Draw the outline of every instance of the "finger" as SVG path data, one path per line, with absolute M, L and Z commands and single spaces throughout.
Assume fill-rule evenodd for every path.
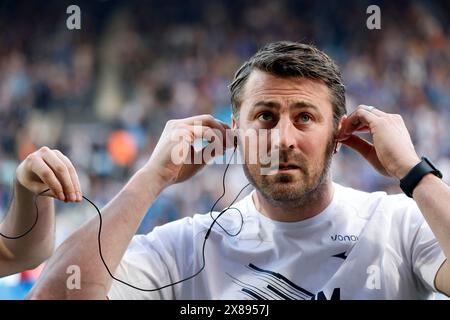
M 354 132 L 360 132 L 358 133 L 366 132 L 370 132 L 370 128 L 366 125 L 363 124 L 357 128 Z
M 201 125 L 220 130 L 225 137 L 226 135 L 226 130 L 229 130 L 230 128 L 227 124 L 215 118 L 211 115 L 207 114 L 203 115 L 201 115 L 178 120 L 184 124 L 191 125 Z
M 212 158 L 214 158 L 216 153 L 214 149 L 209 152 L 205 152 L 207 148 L 207 147 L 202 148 L 201 150 L 197 151 L 192 147 L 191 147 L 190 151 L 189 156 L 191 160 L 191 164 L 195 165 L 196 166 L 203 166 L 207 164 Z
M 367 110 L 372 113 L 378 116 L 382 117 L 387 115 L 388 114 L 375 107 L 366 105 L 361 105 L 357 107 Z
M 81 187 L 80 185 L 79 178 L 75 169 L 72 163 L 67 156 L 66 156 L 61 152 L 58 150 L 54 150 L 54 151 L 58 157 L 66 166 L 69 172 L 70 177 L 73 185 L 75 189 L 76 196 L 76 200 L 81 202 L 82 198 Z
M 63 188 L 53 171 L 41 157 L 36 156 L 30 163 L 30 167 L 31 171 L 37 175 L 41 180 L 51 191 L 53 195 L 58 198 L 62 201 L 66 200 L 64 195 Z
M 215 148 L 217 147 L 210 148 L 208 145 L 200 150 L 195 152 L 197 157 L 201 157 L 203 161 L 203 164 L 208 164 L 210 160 L 214 159 L 216 156 L 223 155 L 225 150 L 225 148 Z
M 69 171 L 65 164 L 59 159 L 54 151 L 50 150 L 42 153 L 42 158 L 53 171 L 63 187 L 63 191 L 65 195 L 66 201 L 76 201 L 75 189 L 70 176 Z
M 363 156 L 374 168 L 382 174 L 387 176 L 389 175 L 380 161 L 376 153 L 374 146 L 370 142 L 355 135 L 351 135 L 347 140 L 342 141 L 342 143 L 353 149 Z
M 235 145 L 234 140 L 235 142 L 236 133 L 235 131 L 230 129 L 226 130 L 225 134 L 221 133 L 223 132 L 216 129 L 205 130 L 204 138 L 208 140 L 210 142 L 215 143 L 215 141 L 220 141 L 223 143 L 217 147 L 219 154 L 229 148 L 233 148 Z
M 174 132 L 176 137 L 181 137 L 186 140 L 191 144 L 198 139 L 206 140 L 211 143 L 213 143 L 220 148 L 225 148 L 227 140 L 226 135 L 228 132 L 223 133 L 222 131 L 208 126 L 198 125 L 189 125 L 183 124 L 178 128 L 180 129 Z M 229 138 L 228 141 L 232 141 Z
M 210 160 L 214 159 L 216 156 L 220 156 L 224 154 L 225 149 L 223 148 L 213 148 L 211 149 L 207 146 L 198 151 L 195 151 L 194 148 L 191 148 L 191 155 L 190 153 L 191 160 L 191 164 L 192 163 L 196 165 L 204 165 L 208 164 Z M 201 163 L 198 162 L 200 161 L 196 161 L 192 160 L 193 159 L 201 159 Z
M 221 136 L 221 132 L 214 131 L 208 127 L 197 127 L 197 125 L 194 129 L 194 139 L 202 138 L 201 139 L 207 140 L 211 143 L 204 147 L 200 150 L 196 150 L 190 155 L 196 157 L 195 159 L 202 159 L 202 164 L 205 164 L 215 157 L 219 155 L 223 155 L 225 152 L 225 150 L 234 146 L 233 140 L 229 138 L 223 137 Z M 187 130 L 192 130 L 192 127 L 187 127 L 186 131 Z M 198 160 L 195 162 L 199 163 Z
M 210 128 L 216 135 L 220 135 L 223 139 L 223 141 L 233 141 L 232 136 L 233 135 L 232 131 L 228 126 L 228 125 L 214 118 L 210 115 L 202 115 L 183 119 L 174 120 L 170 120 L 167 124 L 168 127 L 173 129 L 180 128 L 186 129 L 187 127 L 191 132 L 193 128 L 195 133 L 200 132 L 204 137 Z M 171 132 L 178 138 L 178 133 L 176 129 Z M 195 139 L 204 138 L 196 133 Z M 194 138 L 191 134 L 188 135 Z
M 205 115 L 200 115 L 186 118 L 184 119 L 179 119 L 182 121 L 187 124 L 191 124 L 191 125 L 198 121 L 201 121 L 208 125 L 219 125 L 226 128 L 231 128 L 226 123 L 216 118 L 209 114 L 203 114 Z
M 365 127 L 372 129 L 375 124 L 380 120 L 380 117 L 369 111 L 365 109 L 360 107 L 347 117 L 344 122 L 341 131 L 342 132 L 340 136 L 342 138 L 348 138 L 352 133 Z

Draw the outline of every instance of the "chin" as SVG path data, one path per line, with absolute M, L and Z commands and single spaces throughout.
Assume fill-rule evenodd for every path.
M 278 202 L 290 202 L 295 201 L 301 198 L 304 194 L 303 190 L 304 186 L 298 182 L 283 182 L 285 183 L 277 182 L 273 183 L 269 188 L 271 190 L 265 190 L 264 194 L 267 199 Z

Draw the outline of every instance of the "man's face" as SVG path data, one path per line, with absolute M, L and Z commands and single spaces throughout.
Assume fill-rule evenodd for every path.
M 243 133 L 239 140 L 240 145 L 245 144 L 243 156 L 245 160 L 244 171 L 247 177 L 261 194 L 269 201 L 276 203 L 283 203 L 300 204 L 306 195 L 318 189 L 320 185 L 326 181 L 334 147 L 334 138 L 333 115 L 329 89 L 323 82 L 294 77 L 282 78 L 257 70 L 253 70 L 248 79 L 243 91 L 239 119 L 233 119 L 233 128 L 239 127 Z M 248 137 L 244 132 L 249 129 L 257 130 L 266 129 L 270 132 L 278 129 L 279 139 L 273 146 L 270 140 L 266 141 L 259 140 L 257 144 L 266 143 L 268 152 L 279 148 L 279 161 L 269 175 L 261 174 L 262 163 L 250 164 L 248 160 L 251 153 L 260 155 L 257 150 L 248 143 Z

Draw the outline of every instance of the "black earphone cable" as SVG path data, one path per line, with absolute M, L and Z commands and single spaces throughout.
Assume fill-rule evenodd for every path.
M 36 208 L 36 216 L 34 221 L 31 227 L 26 231 L 22 234 L 17 236 L 9 236 L 4 234 L 0 232 L 0 236 L 1 236 L 7 239 L 13 240 L 21 238 L 25 236 L 33 230 L 36 225 L 37 224 L 39 215 L 38 210 L 37 203 L 36 201 L 37 197 L 50 190 L 51 189 L 48 189 L 43 191 L 36 196 L 34 200 L 34 204 Z
M 191 279 L 195 277 L 203 271 L 206 265 L 205 250 L 206 241 L 208 238 L 215 223 L 217 223 L 226 234 L 233 237 L 238 235 L 242 230 L 244 222 L 242 211 L 235 207 L 230 207 L 234 204 L 241 194 L 250 184 L 245 185 L 240 191 L 229 206 L 220 212 L 216 218 L 213 217 L 212 213 L 216 205 L 225 195 L 225 179 L 227 171 L 237 147 L 235 146 L 232 156 L 224 171 L 222 183 L 223 191 L 221 196 L 214 203 L 209 213 L 213 220 L 205 235 L 202 246 L 202 267 L 192 275 L 183 279 L 177 281 L 157 288 L 149 289 L 144 289 L 128 283 L 114 276 L 106 262 L 103 255 L 101 243 L 101 233 L 103 222 L 103 218 L 99 209 L 91 200 L 84 196 L 81 196 L 94 207 L 98 214 L 99 218 L 98 242 L 99 254 L 103 264 L 111 278 L 134 289 L 147 292 L 158 291 Z M 241 218 L 241 222 L 239 230 L 234 234 L 229 232 L 217 221 L 224 213 L 231 209 L 237 210 Z M 37 194 L 34 200 L 34 204 L 36 208 L 36 218 L 32 226 L 24 233 L 18 236 L 7 236 L 1 233 L 0 235 L 8 239 L 18 239 L 28 234 L 36 226 L 38 219 L 38 213 L 37 198 L 50 190 L 49 188 Z
M 237 147 L 237 145 L 236 145 L 231 156 L 230 160 L 227 165 L 224 171 L 222 182 L 222 193 L 220 197 L 216 200 L 211 209 L 209 212 L 210 216 L 213 220 L 213 223 L 210 228 L 207 235 L 208 235 L 214 224 L 215 223 L 228 235 L 233 237 L 237 235 L 241 232 L 243 224 L 243 216 L 239 209 L 235 208 L 231 208 L 231 206 L 236 200 L 242 192 L 250 183 L 249 183 L 241 189 L 237 196 L 228 207 L 221 211 L 217 217 L 218 218 L 214 218 L 212 214 L 215 207 L 220 200 L 224 197 L 226 192 L 225 181 L 226 174 L 228 170 L 230 164 L 236 151 Z M 225 229 L 217 220 L 225 211 L 229 210 L 230 209 L 234 209 L 238 211 L 240 213 L 241 217 L 241 226 L 237 233 L 236 234 L 232 234 Z

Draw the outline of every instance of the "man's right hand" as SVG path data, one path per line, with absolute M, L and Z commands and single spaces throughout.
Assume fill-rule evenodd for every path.
M 33 193 L 37 194 L 49 188 L 51 190 L 45 194 L 63 201 L 70 202 L 78 202 L 82 200 L 82 195 L 78 177 L 74 167 L 69 159 L 58 150 L 52 150 L 47 147 L 43 147 L 27 156 L 25 160 L 21 162 L 16 171 L 17 182 Z
M 226 148 L 230 148 L 234 145 L 225 145 L 232 140 L 226 138 L 230 127 L 226 124 L 210 115 L 200 115 L 188 118 L 168 121 L 154 150 L 149 160 L 143 169 L 150 170 L 158 175 L 166 186 L 184 181 L 190 178 L 206 164 L 209 159 L 202 154 L 202 150 L 196 152 L 192 145 L 196 139 L 202 139 L 210 137 L 211 133 L 221 133 L 223 150 L 217 150 L 212 156 L 222 154 Z M 189 152 L 179 152 L 184 155 L 182 161 L 174 161 L 172 154 L 182 150 Z M 194 163 L 192 159 L 202 159 L 201 163 Z M 191 158 L 190 164 L 186 164 L 185 160 Z

